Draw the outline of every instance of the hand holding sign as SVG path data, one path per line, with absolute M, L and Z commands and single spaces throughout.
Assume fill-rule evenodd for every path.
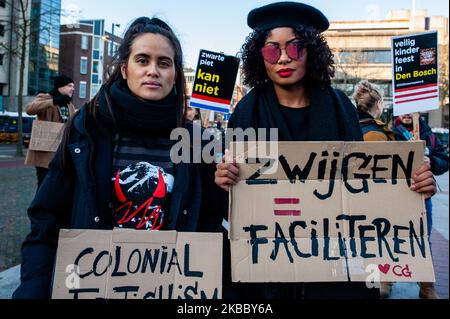
M 215 183 L 224 190 L 228 192 L 230 185 L 235 185 L 239 180 L 239 165 L 234 161 L 229 152 L 229 150 L 225 150 L 225 154 L 223 158 L 223 162 L 217 165 L 217 169 L 215 173 Z
M 419 193 L 423 193 L 426 199 L 432 197 L 437 191 L 436 187 L 436 183 L 434 179 L 433 174 L 431 171 L 430 161 L 428 157 L 425 157 L 425 161 L 414 174 L 412 178 L 411 190 L 415 191 Z

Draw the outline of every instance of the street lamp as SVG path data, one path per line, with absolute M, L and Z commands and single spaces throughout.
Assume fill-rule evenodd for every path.
M 114 23 L 112 23 L 112 32 L 111 43 L 110 52 L 110 56 L 113 56 L 114 40 L 114 31 L 115 27 L 120 27 L 120 24 Z

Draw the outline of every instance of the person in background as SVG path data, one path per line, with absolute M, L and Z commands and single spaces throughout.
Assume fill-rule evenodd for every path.
M 419 118 L 420 138 L 421 140 L 425 141 L 426 147 L 425 151 L 426 161 L 431 165 L 431 172 L 435 175 L 441 175 L 448 171 L 449 167 L 449 156 L 439 138 L 434 135 L 431 129 L 421 117 Z M 395 135 L 396 140 L 403 141 L 410 141 L 414 140 L 413 129 L 413 118 L 412 114 L 405 114 L 394 118 L 392 129 Z M 421 282 L 420 285 L 419 297 L 426 299 L 439 299 L 433 282 Z M 427 219 L 428 233 L 429 239 L 432 229 L 432 202 L 431 197 L 425 200 L 425 205 L 427 213 Z
M 363 133 L 364 141 L 394 141 L 396 140 L 394 132 L 383 122 L 379 119 L 382 113 L 383 107 L 383 92 L 380 87 L 366 80 L 357 83 L 353 96 L 358 112 L 360 126 Z M 380 282 L 380 297 L 383 299 L 389 297 L 392 290 L 393 284 L 392 282 Z M 425 194 L 425 198 L 428 198 L 434 194 L 430 190 L 421 188 L 415 191 Z M 427 167 L 426 171 L 429 175 L 431 167 Z
M 201 121 L 201 115 L 200 110 L 199 108 L 195 108 L 188 106 L 187 109 L 186 115 L 186 119 L 189 121 Z
M 29 115 L 36 115 L 38 120 L 62 123 L 66 123 L 75 112 L 75 108 L 71 101 L 75 89 L 73 80 L 65 75 L 59 75 L 54 78 L 54 87 L 48 94 L 44 93 L 38 94 L 32 102 L 26 106 L 26 113 Z M 36 167 L 37 182 L 38 188 L 39 188 L 48 172 L 48 166 L 50 162 L 55 154 L 54 152 L 39 151 L 31 150 L 29 148 L 24 164 Z
M 363 80 L 356 85 L 353 95 L 353 99 L 357 107 L 360 126 L 363 134 L 364 141 L 394 141 L 395 139 L 394 134 L 384 122 L 380 120 L 383 110 L 383 93 L 380 87 L 366 80 Z

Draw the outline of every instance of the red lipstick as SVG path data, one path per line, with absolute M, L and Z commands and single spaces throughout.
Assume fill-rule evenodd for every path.
M 287 69 L 281 69 L 276 72 L 279 76 L 285 78 L 289 77 L 293 74 L 294 70 L 289 68 L 285 68 Z

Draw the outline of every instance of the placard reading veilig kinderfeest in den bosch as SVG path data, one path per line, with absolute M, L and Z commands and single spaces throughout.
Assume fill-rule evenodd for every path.
M 400 115 L 408 113 L 428 111 L 439 108 L 438 56 L 437 39 L 437 32 L 427 32 L 419 34 L 396 37 L 392 38 L 393 66 L 393 103 L 394 115 Z
M 201 50 L 200 53 L 190 102 L 190 106 L 192 107 L 221 112 L 225 113 L 229 112 L 232 97 L 239 65 L 239 58 L 205 50 Z

